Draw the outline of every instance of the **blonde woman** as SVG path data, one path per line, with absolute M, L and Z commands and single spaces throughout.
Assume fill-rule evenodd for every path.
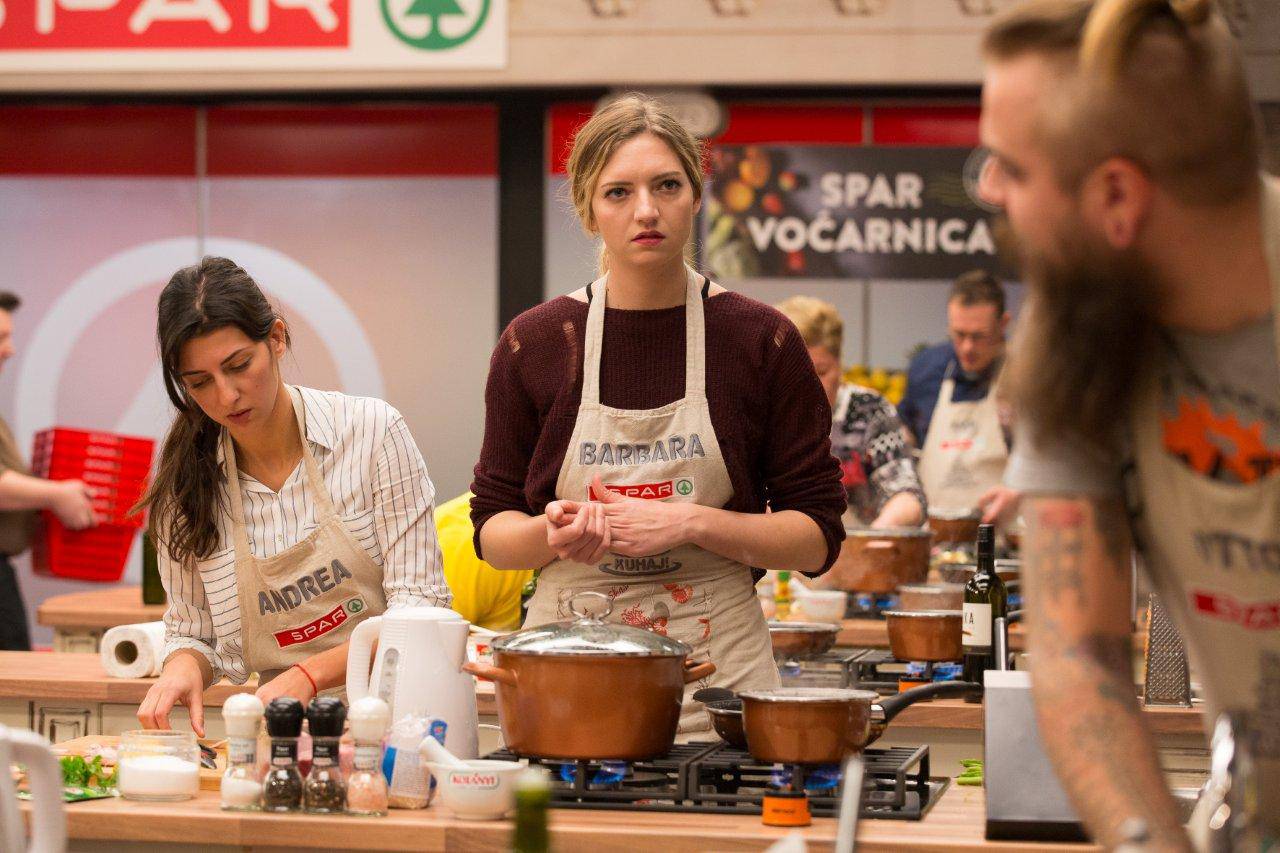
M 792 296 L 775 307 L 797 326 L 833 411 L 831 431 L 832 452 L 839 462 L 851 520 L 857 525 L 874 527 L 917 526 L 925 520 L 925 497 L 896 407 L 876 390 L 852 383 L 843 383 L 840 360 L 843 338 L 843 321 L 834 305 L 810 296 Z
M 611 619 L 661 632 L 693 645 L 695 658 L 711 659 L 718 671 L 704 683 L 738 689 L 776 685 L 778 677 L 754 585 L 756 569 L 788 569 L 817 574 L 827 569 L 840 550 L 844 502 L 837 465 L 829 450 L 830 409 L 795 327 L 778 312 L 711 282 L 688 267 L 683 258 L 703 192 L 701 154 L 697 141 L 654 101 L 631 95 L 599 111 L 577 134 L 568 163 L 573 203 L 586 230 L 602 240 L 602 274 L 591 285 L 523 313 L 504 331 L 493 355 L 486 394 L 486 432 L 473 486 L 477 553 L 497 568 L 543 567 L 526 622 L 536 624 L 568 618 L 570 597 L 588 589 L 612 598 Z M 682 734 L 708 729 L 709 717 L 686 698 Z

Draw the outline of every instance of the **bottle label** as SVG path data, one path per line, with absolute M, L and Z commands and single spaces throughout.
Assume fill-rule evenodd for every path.
M 379 767 L 381 755 L 381 745 L 356 745 L 354 752 L 354 766 L 359 769 L 366 770 L 373 770 Z
M 297 764 L 297 742 L 295 738 L 284 741 L 273 741 L 271 752 L 271 766 L 285 767 Z
M 256 741 L 252 739 L 230 739 L 228 746 L 228 760 L 231 765 L 251 764 L 256 761 L 257 745 Z
M 974 603 L 964 602 L 963 607 L 963 631 L 962 638 L 963 646 L 967 648 L 988 648 L 992 646 L 992 606 L 988 603 Z
M 313 766 L 329 766 L 335 763 L 338 752 L 338 746 L 337 741 L 327 742 L 323 742 L 318 739 L 313 742 Z

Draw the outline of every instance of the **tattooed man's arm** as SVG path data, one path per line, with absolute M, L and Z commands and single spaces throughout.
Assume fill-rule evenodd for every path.
M 1147 830 L 1146 849 L 1165 851 L 1191 850 L 1161 771 L 1153 739 L 1142 717 L 1134 687 L 1131 651 L 1130 541 L 1126 518 L 1118 502 L 1068 497 L 1030 497 L 1023 517 L 1028 521 L 1023 577 L 1035 704 L 1042 739 L 1072 802 L 1097 842 L 1110 849 L 1127 840 L 1120 829 L 1129 821 L 1140 820 Z

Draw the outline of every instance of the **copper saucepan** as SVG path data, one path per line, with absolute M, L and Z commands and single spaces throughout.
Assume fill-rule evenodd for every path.
M 976 510 L 961 510 L 957 511 L 930 509 L 928 513 L 928 525 L 933 534 L 934 541 L 940 545 L 967 544 L 971 545 L 976 542 L 979 527 L 981 522 L 981 513 Z
M 879 738 L 893 718 L 906 707 L 918 701 L 939 696 L 965 696 L 981 692 L 981 685 L 966 682 L 951 681 L 933 683 L 881 699 L 876 693 L 864 690 L 833 688 L 780 688 L 743 692 L 739 697 L 742 703 L 743 726 L 749 751 L 755 759 L 771 763 L 796 764 L 836 764 L 852 753 L 859 752 Z
M 826 652 L 835 645 L 841 626 L 833 623 L 769 621 L 768 626 L 771 644 L 775 657 L 796 660 L 810 659 Z
M 893 655 L 898 661 L 931 662 L 954 661 L 963 658 L 963 644 L 962 609 L 955 610 L 887 611 L 883 614 L 886 620 L 890 648 Z
M 604 622 L 613 602 L 602 593 L 582 592 L 569 602 L 576 620 L 529 628 L 496 639 L 492 645 L 496 666 L 468 661 L 462 669 L 484 679 L 494 681 L 499 720 L 506 746 L 518 755 L 543 758 L 639 761 L 668 753 L 674 743 L 685 685 L 713 674 L 714 663 L 688 661 L 689 645 L 642 629 Z M 577 601 L 591 595 L 604 601 L 603 613 L 596 615 L 577 608 Z
M 832 576 L 830 583 L 834 588 L 851 591 L 881 594 L 893 593 L 899 585 L 923 582 L 927 576 L 932 533 L 924 528 L 900 528 L 868 529 L 846 529 L 846 539 L 837 558 L 830 571 Z

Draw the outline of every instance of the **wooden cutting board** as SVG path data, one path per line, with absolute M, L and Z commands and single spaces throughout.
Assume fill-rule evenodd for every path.
M 211 769 L 201 766 L 199 772 L 201 790 L 220 791 L 222 773 L 225 771 L 227 759 L 227 743 L 225 739 L 217 740 L 205 738 L 198 742 L 215 750 L 217 769 Z M 94 745 L 118 749 L 120 740 L 119 735 L 92 735 L 61 742 L 52 747 L 56 755 L 86 755 Z

